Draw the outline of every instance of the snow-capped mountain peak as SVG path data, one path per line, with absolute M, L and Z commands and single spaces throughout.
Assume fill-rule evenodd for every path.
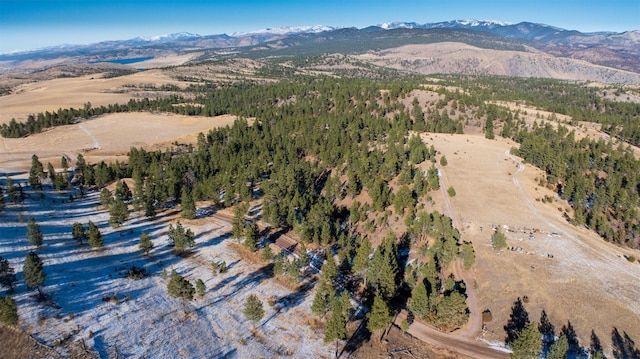
M 185 39 L 189 39 L 197 37 L 200 37 L 200 35 L 187 32 L 178 32 L 180 33 L 167 34 L 163 35 L 151 36 L 140 36 L 135 38 L 134 40 L 149 42 L 165 42 Z
M 462 25 L 474 27 L 479 26 L 508 26 L 513 24 L 511 23 L 494 20 L 484 20 L 468 19 L 466 20 L 457 20 L 453 22 L 455 22 Z
M 248 32 L 235 32 L 230 35 L 235 37 L 258 34 L 292 35 L 290 34 L 309 33 L 317 33 L 339 29 L 336 27 L 321 25 L 313 25 L 311 26 L 301 26 L 293 27 L 287 26 L 271 28 L 267 28 Z

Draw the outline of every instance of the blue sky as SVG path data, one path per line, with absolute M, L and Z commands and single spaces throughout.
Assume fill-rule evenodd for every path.
M 530 21 L 581 31 L 624 31 L 640 29 L 640 0 L 539 0 L 535 1 L 513 0 L 482 1 L 478 0 L 396 0 L 343 0 L 307 1 L 269 0 L 262 1 L 248 0 L 224 1 L 187 0 L 179 1 L 154 0 L 0 0 L 0 53 L 64 44 L 83 44 L 108 40 L 128 39 L 138 36 L 150 36 L 181 32 L 189 32 L 203 35 L 251 31 L 269 27 L 310 25 L 351 26 L 361 27 L 395 21 L 426 23 L 462 19 L 498 20 L 508 22 Z

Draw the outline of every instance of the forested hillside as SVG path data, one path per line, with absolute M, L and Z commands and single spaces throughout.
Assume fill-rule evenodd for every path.
M 399 309 L 410 310 L 412 317 L 448 333 L 466 326 L 472 315 L 467 300 L 478 285 L 460 277 L 460 271 L 473 269 L 476 259 L 477 242 L 466 241 L 453 219 L 435 210 L 433 196 L 444 194 L 456 198 L 455 187 L 444 188 L 440 170 L 449 162 L 425 134 L 480 134 L 490 141 L 499 137 L 516 141 L 511 153 L 544 171 L 536 185 L 554 191 L 543 201 L 568 203 L 572 210 L 561 213 L 567 222 L 594 231 L 605 240 L 632 249 L 640 249 L 640 161 L 636 152 L 640 141 L 640 103 L 619 100 L 630 89 L 589 87 L 580 84 L 538 79 L 444 76 L 432 79 L 413 76 L 383 79 L 318 76 L 295 76 L 287 72 L 287 79 L 192 84 L 184 90 L 173 87 L 159 90 L 172 93 L 161 98 L 132 100 L 125 104 L 67 109 L 30 115 L 26 123 L 3 124 L 0 133 L 7 138 L 34 136 L 52 127 L 97 120 L 108 113 L 145 111 L 207 117 L 229 114 L 239 117 L 233 125 L 198 134 L 196 144 L 175 143 L 164 151 L 131 147 L 126 161 L 87 163 L 81 153 L 76 157 L 74 173 L 56 173 L 51 164 L 46 172 L 57 191 L 73 186 L 101 189 L 100 202 L 109 213 L 109 224 L 116 229 L 126 225 L 132 212 L 144 213 L 150 223 L 168 208 L 179 208 L 184 220 L 196 219 L 196 203 L 211 202 L 216 209 L 233 211 L 231 237 L 243 239 L 245 256 L 265 261 L 269 270 L 300 288 L 312 260 L 321 264 L 311 311 L 326 323 L 325 342 L 345 340 L 349 321 L 354 319 L 350 300 L 366 310 L 365 325 L 371 338 L 384 334 Z M 189 257 L 195 244 L 193 233 L 178 222 L 167 231 L 176 257 Z M 299 244 L 295 260 L 271 253 L 266 237 L 274 233 L 292 235 Z M 183 277 L 172 271 L 169 295 L 191 301 L 195 290 Z M 46 171 L 34 154 L 28 182 L 32 190 L 42 190 Z M 89 221 L 90 234 L 85 235 L 82 224 L 74 225 L 74 239 L 88 238 L 90 246 L 101 249 L 104 240 Z M 4 190 L 12 203 L 24 202 L 23 188 L 7 180 Z M 498 226 L 490 242 L 499 254 L 508 245 Z M 507 106 L 511 103 L 551 113 L 531 121 L 526 111 Z M 586 123 L 601 130 L 600 137 L 578 136 L 575 131 Z M 523 326 L 507 340 L 516 351 Z M 212 262 L 214 276 L 226 270 L 227 263 Z M 259 322 L 264 314 L 255 308 L 251 321 Z M 140 248 L 148 253 L 154 245 L 141 241 Z M 255 205 L 252 220 L 246 219 L 251 201 Z M 482 326 L 490 310 L 477 318 Z M 549 347 L 553 341 L 532 340 Z M 204 294 L 203 282 L 197 291 Z

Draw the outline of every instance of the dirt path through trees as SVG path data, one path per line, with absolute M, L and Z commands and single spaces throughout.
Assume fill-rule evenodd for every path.
M 482 318 L 475 287 L 476 277 L 470 272 L 465 270 L 461 261 L 457 260 L 452 263 L 452 270 L 455 277 L 464 281 L 467 295 L 466 302 L 469 309 L 469 321 L 464 327 L 453 333 L 466 338 L 475 338 L 482 332 Z M 461 233 L 463 228 L 457 212 L 449 197 L 447 190 L 450 185 L 446 172 L 439 166 L 441 185 L 441 194 L 448 213 L 452 220 L 453 226 L 458 229 Z
M 411 335 L 436 348 L 444 348 L 472 358 L 481 359 L 491 359 L 508 358 L 508 354 L 494 349 L 487 346 L 481 342 L 451 334 L 443 333 L 420 322 L 414 321 L 409 327 L 407 331 Z M 395 324 L 400 326 L 403 320 L 407 319 L 407 312 L 403 310 L 395 319 Z

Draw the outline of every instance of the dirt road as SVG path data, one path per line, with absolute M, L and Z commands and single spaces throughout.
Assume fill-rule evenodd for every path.
M 407 331 L 411 335 L 436 348 L 442 348 L 450 350 L 472 358 L 481 359 L 487 359 L 508 358 L 508 354 L 504 352 L 488 347 L 484 343 L 463 337 L 441 332 L 424 324 L 414 321 L 409 327 Z M 401 322 L 407 318 L 407 312 L 403 310 L 395 319 L 395 324 L 400 326 Z
M 476 291 L 474 287 L 476 279 L 473 274 L 465 270 L 462 261 L 457 260 L 452 263 L 452 271 L 455 277 L 463 280 L 465 284 L 467 297 L 466 302 L 470 312 L 468 323 L 462 328 L 453 334 L 466 338 L 475 338 L 482 332 L 482 319 Z M 441 186 L 441 193 L 449 216 L 451 217 L 453 226 L 462 232 L 462 224 L 459 218 L 458 214 L 450 200 L 447 190 L 450 185 L 446 172 L 439 166 Z

